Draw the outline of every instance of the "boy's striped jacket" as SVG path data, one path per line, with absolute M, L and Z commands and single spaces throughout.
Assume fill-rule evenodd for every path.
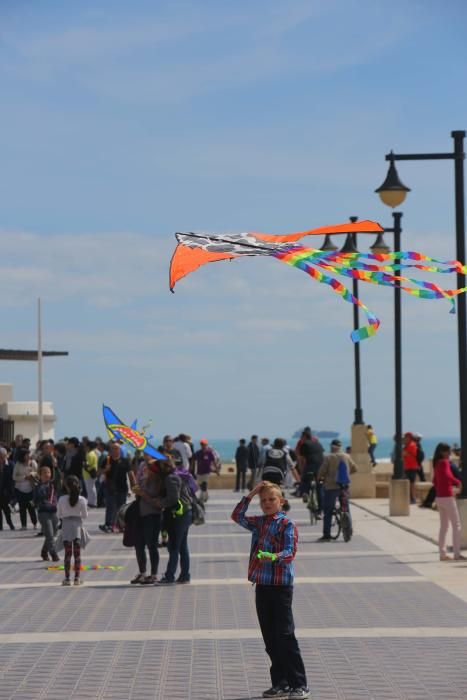
M 235 508 L 231 516 L 234 521 L 246 529 L 252 532 L 252 536 L 248 574 L 248 580 L 254 583 L 262 585 L 293 585 L 294 575 L 294 566 L 293 561 L 297 549 L 298 535 L 296 525 L 281 511 L 271 516 L 245 516 L 250 502 L 249 497 L 244 497 Z M 257 555 L 260 550 L 276 554 L 278 558 L 274 563 L 267 559 L 258 559 Z

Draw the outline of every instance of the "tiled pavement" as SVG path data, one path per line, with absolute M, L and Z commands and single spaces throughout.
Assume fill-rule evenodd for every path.
M 83 563 L 118 564 L 124 567 L 121 571 L 88 571 L 83 588 L 60 588 L 61 573 L 49 572 L 38 558 L 41 542 L 32 531 L 0 534 L 0 700 L 70 699 L 155 700 L 246 700 L 259 697 L 268 684 L 268 666 L 256 620 L 253 588 L 246 581 L 249 535 L 228 521 L 235 495 L 224 491 L 210 494 L 207 524 L 190 530 L 193 584 L 163 588 L 128 586 L 128 582 L 136 570 L 133 552 L 123 547 L 119 536 L 101 534 L 97 527 L 103 512 L 92 512 L 88 526 L 94 538 L 83 556 Z M 467 699 L 467 604 L 449 592 L 442 583 L 446 565 L 467 584 L 467 567 L 437 563 L 434 546 L 354 508 L 355 535 L 351 543 L 316 544 L 320 528 L 307 525 L 305 507 L 294 500 L 292 513 L 299 525 L 300 537 L 294 607 L 297 632 L 315 700 Z M 404 556 L 395 555 L 388 543 L 393 536 Z M 419 573 L 425 561 L 436 575 Z M 161 572 L 167 559 L 164 551 Z

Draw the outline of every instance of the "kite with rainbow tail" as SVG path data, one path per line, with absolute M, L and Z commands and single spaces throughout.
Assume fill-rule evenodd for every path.
M 355 330 L 350 334 L 354 343 L 375 335 L 381 322 L 367 306 L 350 292 L 334 275 L 340 275 L 372 284 L 394 287 L 399 286 L 401 290 L 415 297 L 426 299 L 447 299 L 451 305 L 450 313 L 455 313 L 455 296 L 467 292 L 467 287 L 456 289 L 445 289 L 432 282 L 404 276 L 406 270 L 411 269 L 434 273 L 467 275 L 467 265 L 459 261 L 442 261 L 414 251 L 387 253 L 330 252 L 304 246 L 296 242 L 304 236 L 310 235 L 358 232 L 379 232 L 384 231 L 379 224 L 369 221 L 362 221 L 357 223 L 343 224 L 292 234 L 278 235 L 251 233 L 218 235 L 199 233 L 175 233 L 178 243 L 170 266 L 170 287 L 172 291 L 177 281 L 199 267 L 209 262 L 245 256 L 269 256 L 302 270 L 318 282 L 328 285 L 346 301 L 359 306 L 366 315 L 368 324 Z

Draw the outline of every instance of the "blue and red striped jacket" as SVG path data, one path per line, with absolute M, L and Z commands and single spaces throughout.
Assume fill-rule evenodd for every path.
M 248 580 L 254 583 L 262 585 L 293 585 L 294 575 L 294 566 L 293 562 L 297 549 L 298 535 L 296 526 L 282 511 L 270 516 L 246 516 L 246 512 L 250 503 L 249 497 L 244 497 L 235 508 L 231 516 L 234 521 L 246 529 L 252 532 L 252 536 L 248 574 Z M 260 550 L 276 554 L 278 558 L 273 562 L 267 559 L 258 559 L 257 555 Z

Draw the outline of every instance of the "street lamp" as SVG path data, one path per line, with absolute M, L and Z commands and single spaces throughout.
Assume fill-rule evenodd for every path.
M 408 154 L 394 154 L 392 151 L 384 157 L 390 164 L 385 182 L 376 190 L 385 204 L 392 207 L 403 201 L 409 189 L 400 181 L 394 164 L 395 160 L 436 160 L 447 159 L 454 160 L 455 186 L 456 244 L 456 258 L 464 264 L 466 260 L 465 234 L 464 175 L 464 139 L 466 135 L 466 131 L 451 131 L 454 144 L 454 151 L 447 153 Z M 461 459 L 466 466 L 467 440 L 467 310 L 465 293 L 457 296 L 458 342 L 459 384 Z M 467 499 L 467 468 L 463 468 L 462 473 L 462 497 Z M 457 273 L 457 287 L 462 288 L 466 286 L 465 274 Z
M 395 379 L 395 445 L 393 469 L 393 480 L 404 480 L 403 462 L 402 459 L 402 355 L 401 332 L 401 294 L 400 283 L 396 280 L 394 292 L 394 337 Z M 384 232 L 394 233 L 394 252 L 397 253 L 401 251 L 401 224 L 402 212 L 393 212 L 393 228 L 384 228 Z
M 354 426 L 359 426 L 364 425 L 361 392 L 361 374 L 360 351 L 360 343 L 354 343 L 354 363 L 355 393 Z M 348 233 L 340 252 L 343 253 L 358 253 L 357 242 L 357 232 L 352 233 Z M 371 252 L 376 253 L 389 253 L 390 249 L 385 242 L 381 231 L 377 236 L 375 243 L 370 248 Z M 338 248 L 332 243 L 331 238 L 328 233 L 325 238 L 324 242 L 320 250 L 327 252 L 334 252 Z M 359 308 L 357 304 L 353 304 L 353 327 L 355 331 L 359 328 Z M 354 297 L 358 299 L 358 278 L 352 278 L 352 292 Z M 358 217 L 352 216 L 348 218 L 353 224 L 358 221 Z

